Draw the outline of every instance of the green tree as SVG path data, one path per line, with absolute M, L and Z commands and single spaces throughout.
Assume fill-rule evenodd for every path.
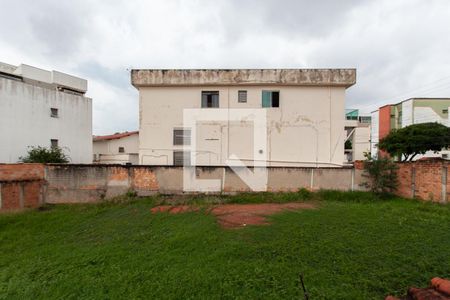
M 345 141 L 345 149 L 352 149 L 352 141 L 349 139 Z
M 396 130 L 391 131 L 388 135 L 379 142 L 378 148 L 387 152 L 393 157 L 397 157 L 398 161 L 410 161 L 419 154 L 423 154 L 428 151 L 432 151 L 437 152 L 450 146 L 450 128 L 438 123 L 424 123 L 420 124 L 415 124 Z
M 365 152 L 366 160 L 363 162 L 364 170 L 363 176 L 368 179 L 363 183 L 361 185 L 369 189 L 373 192 L 377 194 L 387 194 L 392 193 L 396 190 L 398 185 L 397 170 L 398 168 L 395 162 L 388 158 L 384 157 L 380 157 L 377 159 L 373 159 L 370 154 L 366 153 Z
M 60 147 L 52 147 L 48 148 L 39 146 L 35 147 L 36 146 L 30 146 L 28 150 L 27 156 L 19 158 L 21 162 L 28 163 L 68 163 L 70 159 L 64 152 Z

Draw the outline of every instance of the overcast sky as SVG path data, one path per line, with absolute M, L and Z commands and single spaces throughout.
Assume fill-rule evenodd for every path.
M 130 84 L 129 69 L 134 68 L 333 68 L 348 67 L 357 68 L 357 83 L 347 91 L 347 107 L 369 112 L 380 105 L 412 97 L 450 97 L 450 0 L 342 0 L 338 1 L 276 0 L 203 0 L 120 1 L 108 0 L 77 1 L 23 0 L 0 0 L 0 61 L 13 64 L 24 63 L 42 68 L 58 70 L 85 78 L 89 81 L 88 96 L 93 98 L 94 134 L 105 134 L 138 128 L 138 93 Z

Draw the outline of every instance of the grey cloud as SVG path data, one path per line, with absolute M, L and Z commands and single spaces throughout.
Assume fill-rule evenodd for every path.
M 76 67 L 77 73 L 83 74 L 85 77 L 95 79 L 106 83 L 117 88 L 126 89 L 130 87 L 130 77 L 129 68 L 124 66 L 117 68 L 106 67 L 94 61 L 86 61 L 88 62 L 83 62 Z
M 36 1 L 18 0 L 4 2 L 0 11 L 0 60 L 13 63 L 23 62 L 76 74 L 89 80 L 89 96 L 93 97 L 95 133 L 136 129 L 138 121 L 137 93 L 131 85 L 126 68 L 167 67 L 177 68 L 294 67 L 356 67 L 358 71 L 357 84 L 348 90 L 347 107 L 368 108 L 397 100 L 393 96 L 406 94 L 450 74 L 450 43 L 448 37 L 450 33 L 450 6 L 446 0 L 378 0 L 309 1 L 305 0 L 221 0 L 173 1 L 165 0 L 143 1 L 62 1 L 50 0 Z M 439 89 L 430 84 L 433 95 L 450 96 L 450 81 L 442 81 Z
M 312 38 L 321 38 L 333 32 L 346 23 L 346 16 L 359 6 L 363 6 L 369 0 L 345 0 L 337 1 L 333 0 L 323 1 L 297 0 L 287 0 L 283 1 L 275 0 L 245 1 L 233 0 L 227 2 L 221 15 L 227 22 L 226 33 L 232 38 L 239 38 L 247 32 L 254 34 L 261 34 L 265 32 L 270 32 L 291 38 L 295 37 Z
M 59 1 L 55 3 L 54 1 L 48 1 L 45 4 L 40 2 L 40 6 L 29 18 L 29 23 L 32 33 L 36 40 L 44 46 L 42 50 L 46 55 L 53 56 L 61 56 L 70 57 L 73 53 L 77 53 L 81 48 L 84 34 L 90 30 L 90 14 L 87 7 L 73 5 L 72 2 Z

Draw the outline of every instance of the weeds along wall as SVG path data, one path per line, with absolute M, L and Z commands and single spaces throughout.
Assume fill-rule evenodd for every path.
M 0 164 L 0 211 L 18 210 L 29 207 L 37 207 L 45 203 L 89 203 L 111 198 L 133 191 L 142 196 L 159 193 L 166 194 L 183 194 L 183 168 L 171 166 L 133 166 L 111 165 L 83 165 L 65 164 L 53 165 L 31 164 Z M 348 191 L 365 189 L 360 185 L 364 182 L 362 163 L 357 161 L 354 168 L 314 168 L 268 167 L 268 192 L 296 191 L 301 188 L 312 190 L 326 189 Z M 400 184 L 398 191 L 398 195 L 409 198 L 418 198 L 438 202 L 447 202 L 448 194 L 450 190 L 448 161 L 438 160 L 407 163 L 399 163 L 398 175 Z M 221 183 L 221 191 L 225 193 L 246 192 L 252 192 L 234 171 L 227 167 L 196 167 L 195 175 L 197 179 L 218 179 Z

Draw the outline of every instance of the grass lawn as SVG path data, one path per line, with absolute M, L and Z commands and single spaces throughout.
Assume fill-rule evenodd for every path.
M 70 299 L 145 298 L 212 299 L 216 298 L 239 299 L 302 299 L 303 295 L 299 286 L 299 273 L 303 273 L 310 299 L 381 299 L 388 294 L 404 295 L 408 286 L 426 286 L 433 276 L 450 277 L 450 207 L 399 199 L 376 200 L 369 193 L 354 193 L 322 192 L 311 197 L 306 193 L 245 195 L 223 198 L 230 202 L 283 202 L 296 200 L 317 202 L 319 209 L 280 213 L 271 217 L 272 226 L 252 226 L 236 230 L 223 230 L 212 216 L 199 211 L 174 215 L 166 213 L 151 214 L 150 209 L 160 198 L 151 198 L 123 203 L 112 203 L 93 205 L 71 205 L 53 206 L 46 210 L 0 215 L 0 299 Z M 203 202 L 216 202 L 218 197 L 207 197 Z M 194 202 L 203 201 L 197 197 Z

